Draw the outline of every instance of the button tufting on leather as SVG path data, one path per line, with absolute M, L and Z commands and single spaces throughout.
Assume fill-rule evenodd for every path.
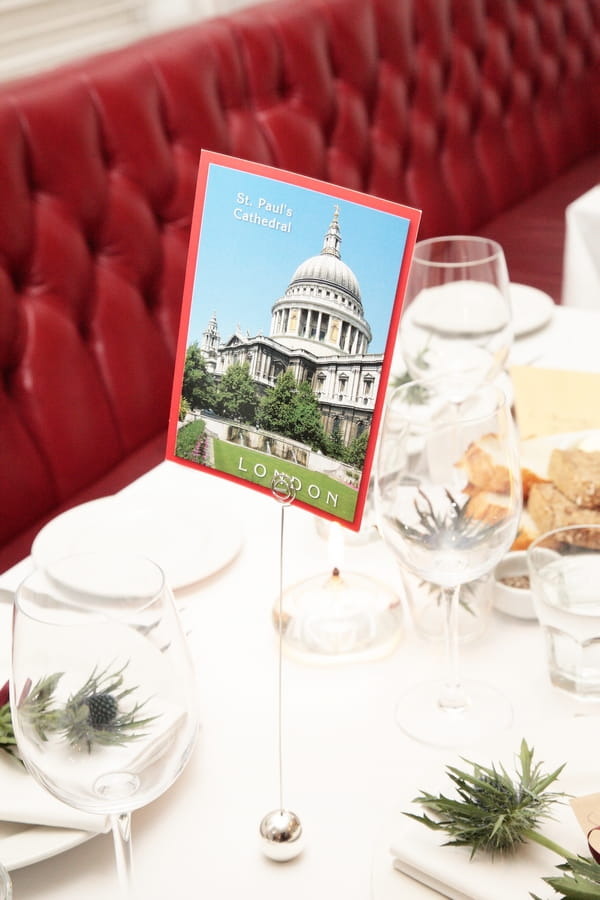
M 481 230 L 491 221 L 509 244 L 513 229 L 504 217 L 512 206 L 540 194 L 551 179 L 567 174 L 600 149 L 598 75 L 600 64 L 600 0 L 302 0 L 280 0 L 151 38 L 137 45 L 0 89 L 0 471 L 21 461 L 1 500 L 0 543 L 133 455 L 162 432 L 166 423 L 199 152 L 203 147 L 303 173 L 422 208 L 421 235 Z

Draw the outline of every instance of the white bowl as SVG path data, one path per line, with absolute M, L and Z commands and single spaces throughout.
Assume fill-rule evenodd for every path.
M 529 587 L 523 587 L 507 584 L 500 579 L 524 576 L 529 579 L 526 551 L 512 551 L 507 554 L 496 567 L 494 575 L 494 604 L 495 608 L 506 614 L 522 619 L 533 620 L 537 619 L 534 607 L 532 592 Z

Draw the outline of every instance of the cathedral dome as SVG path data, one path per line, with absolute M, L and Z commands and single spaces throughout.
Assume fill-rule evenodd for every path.
M 359 282 L 353 271 L 341 258 L 341 237 L 339 223 L 339 209 L 336 205 L 333 218 L 325 235 L 320 254 L 309 257 L 298 265 L 283 296 L 273 304 L 270 336 L 288 348 L 296 350 L 303 349 L 317 356 L 336 355 L 359 355 L 367 353 L 371 337 L 371 329 L 364 316 Z
M 288 290 L 299 283 L 316 282 L 339 289 L 349 294 L 360 304 L 361 294 L 358 281 L 352 270 L 337 256 L 325 252 L 307 259 L 298 266 L 291 279 Z

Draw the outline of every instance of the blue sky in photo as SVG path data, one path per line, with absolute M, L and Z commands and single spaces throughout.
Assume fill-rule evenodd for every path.
M 269 335 L 272 306 L 284 293 L 297 267 L 308 258 L 319 254 L 337 203 L 341 238 L 341 258 L 354 272 L 360 285 L 364 314 L 372 329 L 373 337 L 369 353 L 383 353 L 409 224 L 408 219 L 361 204 L 225 166 L 210 164 L 205 198 L 187 344 L 200 340 L 212 313 L 216 313 L 220 339 L 225 342 L 240 326 L 242 333 Z M 277 230 L 241 218 L 242 212 L 259 215 L 292 226 L 290 231 Z M 248 200 L 240 203 L 241 194 Z

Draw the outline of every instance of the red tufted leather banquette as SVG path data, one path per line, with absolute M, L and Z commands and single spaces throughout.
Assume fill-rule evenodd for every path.
M 600 179 L 600 0 L 279 0 L 148 39 L 122 49 L 0 87 L 0 548 L 0 571 L 25 554 L 39 525 L 67 506 L 117 489 L 162 459 L 176 335 L 199 150 L 204 147 L 314 176 L 423 208 L 421 235 L 478 231 L 502 240 L 513 279 L 540 286 L 559 300 L 564 206 Z

